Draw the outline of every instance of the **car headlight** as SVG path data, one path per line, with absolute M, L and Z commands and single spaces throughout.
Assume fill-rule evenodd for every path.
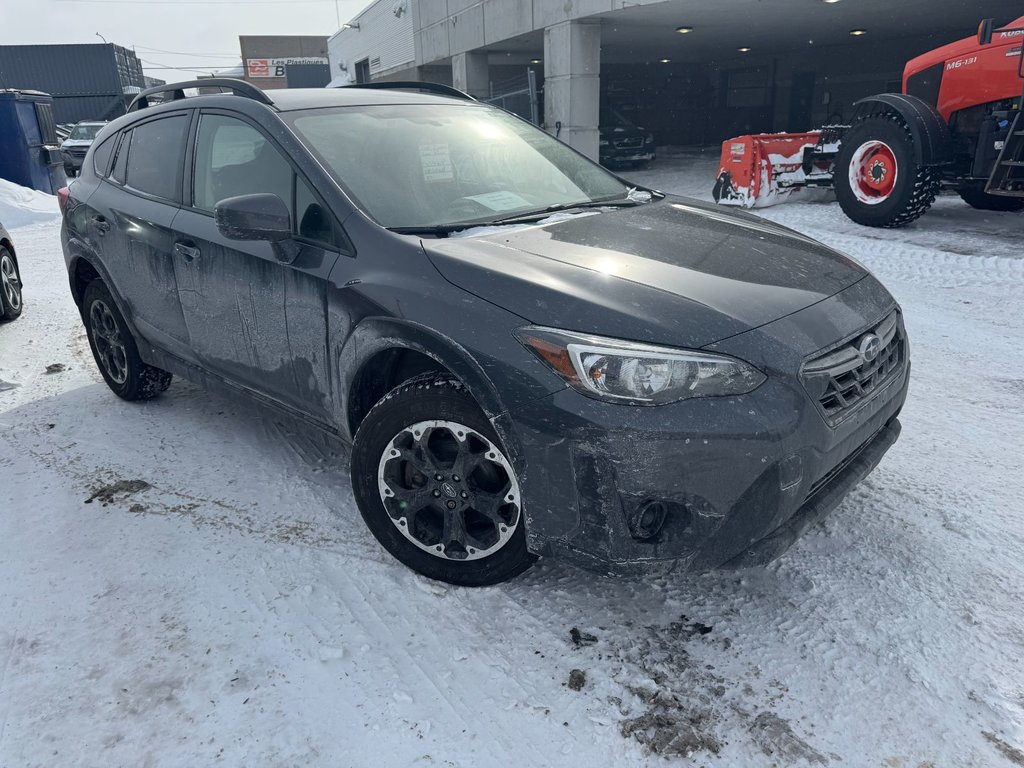
M 658 405 L 691 398 L 739 395 L 752 391 L 765 381 L 765 375 L 748 363 L 728 356 L 652 345 L 532 326 L 515 331 L 516 337 L 550 366 L 572 386 L 587 396 L 618 402 L 645 405 Z
M 608 146 L 610 142 L 608 140 L 604 139 L 600 139 L 599 142 L 599 146 Z

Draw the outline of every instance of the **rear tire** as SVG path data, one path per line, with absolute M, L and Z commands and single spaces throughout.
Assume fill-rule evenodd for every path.
M 110 389 L 123 400 L 134 401 L 150 399 L 165 391 L 171 383 L 173 374 L 147 364 L 139 356 L 136 343 L 108 289 L 102 281 L 98 279 L 89 283 L 83 294 L 82 315 L 91 349 L 100 372 Z
M 870 117 L 855 123 L 844 135 L 836 163 L 834 186 L 837 198 L 844 212 L 852 220 L 865 226 L 890 228 L 903 226 L 917 219 L 931 207 L 939 190 L 939 178 L 934 168 L 917 163 L 912 135 L 903 120 L 896 114 Z
M 529 567 L 536 559 L 526 548 L 525 521 L 516 476 L 492 425 L 460 382 L 448 376 L 429 373 L 396 387 L 370 410 L 355 435 L 351 464 L 352 487 L 364 521 L 378 542 L 403 564 L 429 578 L 462 586 L 487 586 L 509 580 Z
M 13 255 L 6 247 L 0 246 L 0 321 L 14 320 L 21 315 L 23 308 L 23 294 L 20 273 Z
M 1024 210 L 1024 198 L 995 195 L 985 193 L 982 185 L 962 187 L 957 190 L 959 195 L 967 204 L 976 209 L 989 211 L 1014 212 Z

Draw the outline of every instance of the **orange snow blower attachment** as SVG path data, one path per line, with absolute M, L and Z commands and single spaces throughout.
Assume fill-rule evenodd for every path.
M 850 125 L 828 127 L 816 132 L 746 136 L 724 142 L 720 169 L 713 191 L 716 202 L 750 208 L 762 207 L 793 199 L 808 200 L 817 191 L 830 190 L 846 215 L 859 224 L 875 227 L 900 227 L 915 221 L 928 210 L 943 187 L 956 191 L 966 204 L 983 211 L 1024 212 L 1024 97 L 1020 86 L 1024 75 L 1024 15 L 1003 28 L 990 19 L 983 21 L 975 35 L 943 46 L 912 59 L 905 65 L 902 92 L 878 94 L 857 100 L 851 106 Z
M 713 191 L 714 198 L 718 203 L 749 208 L 760 208 L 784 202 L 795 193 L 808 199 L 807 190 L 813 188 L 825 189 L 831 187 L 832 171 L 841 128 L 829 128 L 805 133 L 748 135 L 725 141 L 722 146 L 720 170 Z

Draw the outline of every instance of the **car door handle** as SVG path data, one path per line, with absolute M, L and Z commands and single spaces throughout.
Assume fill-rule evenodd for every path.
M 184 258 L 186 262 L 192 262 L 192 261 L 200 258 L 201 252 L 199 248 L 180 242 L 174 244 L 174 250 L 175 254 Z
M 93 225 L 101 236 L 110 230 L 111 226 L 103 216 L 96 216 L 92 218 Z

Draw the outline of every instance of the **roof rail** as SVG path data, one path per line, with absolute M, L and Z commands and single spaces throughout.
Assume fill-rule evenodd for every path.
M 273 103 L 264 91 L 253 85 L 241 80 L 230 78 L 208 78 L 200 80 L 174 83 L 147 89 L 138 94 L 131 102 L 128 107 L 129 113 L 135 109 L 142 109 L 150 106 L 150 96 L 170 93 L 169 97 L 159 102 L 174 101 L 187 98 L 184 91 L 190 88 L 221 88 L 231 90 L 234 94 L 269 105 Z
M 340 87 L 347 88 L 376 89 L 417 90 L 473 101 L 477 100 L 469 94 L 450 86 L 431 82 L 407 81 L 384 81 L 380 82 L 358 83 Z

